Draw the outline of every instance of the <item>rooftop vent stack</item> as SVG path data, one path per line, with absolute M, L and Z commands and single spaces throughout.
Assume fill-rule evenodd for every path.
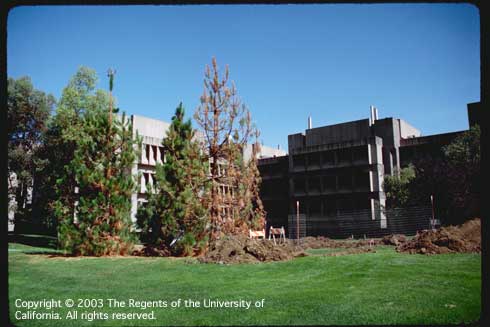
M 370 117 L 369 124 L 370 126 L 374 124 L 374 106 L 371 105 L 370 108 Z
M 375 121 L 378 120 L 378 110 L 375 106 L 374 108 L 374 119 Z
M 308 118 L 308 129 L 312 129 L 312 118 L 310 115 Z

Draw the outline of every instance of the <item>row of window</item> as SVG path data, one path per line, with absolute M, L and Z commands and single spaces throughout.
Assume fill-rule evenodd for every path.
M 144 172 L 141 174 L 140 187 L 140 191 L 141 193 L 145 193 L 148 189 L 149 187 L 153 185 L 154 181 L 154 173 L 148 172 Z M 218 193 L 223 196 L 229 196 L 234 197 L 234 190 L 231 186 L 223 184 L 221 184 L 218 189 Z
M 143 144 L 142 149 L 142 159 L 143 163 L 152 163 L 152 164 L 165 162 L 165 159 L 164 150 L 162 146 L 153 145 L 149 144 Z
M 307 154 L 293 155 L 293 166 L 297 167 L 306 166 L 331 166 L 344 163 L 361 162 L 368 162 L 368 146 L 359 146 L 361 147 L 344 148 L 342 149 L 317 152 Z
M 343 199 L 310 199 L 300 204 L 299 208 L 300 214 L 307 214 L 311 216 L 327 216 L 336 215 L 338 211 L 365 210 L 371 209 L 371 200 L 366 198 L 345 198 Z M 294 207 L 294 213 L 297 208 Z
M 329 175 L 323 176 L 312 176 L 307 178 L 300 176 L 293 178 L 294 191 L 297 193 L 316 192 L 326 191 L 347 190 L 359 188 L 360 189 L 365 189 L 369 190 L 370 186 L 370 176 L 369 172 L 360 171 L 362 172 L 356 172 L 352 174 Z

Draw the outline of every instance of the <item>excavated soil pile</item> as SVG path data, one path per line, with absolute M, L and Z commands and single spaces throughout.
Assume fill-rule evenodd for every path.
M 418 253 L 423 254 L 459 253 L 481 252 L 481 225 L 479 217 L 466 222 L 462 225 L 456 226 L 443 227 L 435 231 L 429 230 L 425 230 L 420 232 L 411 240 L 396 247 L 397 252 L 406 252 L 412 254 Z
M 303 256 L 307 255 L 301 247 L 295 246 L 292 242 L 280 243 L 274 245 L 273 241 L 263 240 L 253 240 L 243 236 L 231 236 L 218 240 L 211 245 L 207 254 L 197 259 L 201 262 L 206 263 L 237 263 L 273 261 L 278 261 L 289 260 L 295 257 Z
M 371 239 L 356 240 L 358 241 L 348 240 L 335 240 L 327 238 L 322 236 L 314 237 L 309 236 L 301 239 L 300 244 L 304 249 L 335 248 L 355 248 L 364 247 L 372 245 L 377 245 L 381 242 L 375 239 L 369 240 Z
M 164 247 L 158 248 L 160 247 L 142 246 L 135 246 L 135 248 L 132 255 L 135 256 L 159 257 L 166 257 L 171 256 L 171 251 L 168 249 Z
M 341 245 L 341 241 L 338 241 L 330 239 L 326 237 L 318 236 L 320 237 L 313 237 L 309 236 L 301 239 L 300 242 L 301 247 L 305 249 L 311 249 L 330 248 L 345 247 Z M 296 242 L 293 240 L 287 240 L 290 242 Z
M 379 240 L 373 240 L 370 245 L 369 240 L 352 241 L 348 240 L 344 241 L 338 240 L 334 240 L 324 237 L 306 237 L 301 239 L 299 245 L 293 240 L 289 239 L 284 242 L 275 242 L 268 240 L 252 240 L 245 236 L 229 236 L 212 243 L 207 254 L 197 259 L 203 263 L 221 263 L 225 264 L 232 263 L 249 263 L 271 261 L 280 261 L 289 260 L 295 257 L 306 256 L 305 249 L 334 248 L 343 248 L 346 250 L 333 253 L 325 254 L 325 256 L 336 256 L 369 252 L 374 252 L 370 246 L 378 244 Z
M 383 244 L 387 245 L 391 245 L 398 246 L 406 242 L 407 240 L 404 234 L 391 234 L 391 235 L 387 235 L 382 238 L 381 241 Z

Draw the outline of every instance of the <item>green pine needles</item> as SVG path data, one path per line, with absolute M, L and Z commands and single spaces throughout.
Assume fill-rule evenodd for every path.
M 109 106 L 86 111 L 82 118 L 73 159 L 66 167 L 66 175 L 57 182 L 61 185 L 73 178 L 77 185 L 73 191 L 76 199 L 75 203 L 62 200 L 66 197 L 61 196 L 55 205 L 55 212 L 59 220 L 59 239 L 61 247 L 66 251 L 76 255 L 123 255 L 131 253 L 135 237 L 131 230 L 132 224 L 130 215 L 131 209 L 131 196 L 136 186 L 131 170 L 135 162 L 138 138 L 133 139 L 131 124 L 124 113 L 121 117 L 113 117 L 112 95 L 110 95 Z
M 162 250 L 167 254 L 183 256 L 194 255 L 205 250 L 208 239 L 208 210 L 206 204 L 208 200 L 209 180 L 207 175 L 208 171 L 208 159 L 195 139 L 195 132 L 192 127 L 190 119 L 184 121 L 185 110 L 180 102 L 172 119 L 171 125 L 162 143 L 165 159 L 163 164 L 157 164 L 153 188 L 149 190 L 148 202 L 139 208 L 137 216 L 138 225 L 142 231 L 142 236 L 148 246 Z

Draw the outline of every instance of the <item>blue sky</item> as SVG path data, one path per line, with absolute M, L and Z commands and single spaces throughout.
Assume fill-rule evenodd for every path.
M 378 107 L 380 118 L 393 117 L 402 118 L 421 130 L 424 135 L 468 129 L 466 103 L 480 101 L 480 41 L 478 8 L 468 4 L 416 4 L 328 5 L 238 5 L 166 6 L 51 6 L 16 7 L 9 13 L 7 25 L 7 70 L 10 77 L 31 76 L 35 87 L 59 97 L 63 88 L 80 65 L 94 68 L 99 74 L 99 88 L 107 88 L 106 70 L 111 66 L 117 70 L 115 92 L 120 108 L 131 114 L 136 114 L 169 121 L 178 103 L 182 101 L 190 117 L 198 105 L 202 93 L 205 66 L 215 56 L 220 66 L 229 65 L 230 79 L 234 80 L 241 99 L 248 106 L 259 129 L 264 145 L 287 147 L 287 134 L 305 131 L 308 115 L 312 115 L 314 127 L 367 118 L 370 104 Z

